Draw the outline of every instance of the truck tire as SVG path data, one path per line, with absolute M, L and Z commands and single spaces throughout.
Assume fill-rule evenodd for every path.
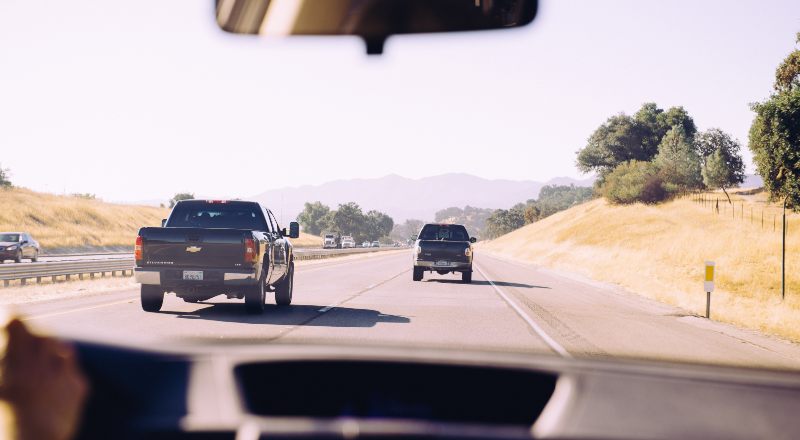
M 293 284 L 294 262 L 290 262 L 286 277 L 275 287 L 275 301 L 278 306 L 287 306 L 291 304 L 293 292 Z
M 39 253 L 37 250 L 32 258 L 31 257 L 31 262 L 36 262 L 38 261 Z
M 414 267 L 413 270 L 413 281 L 421 281 L 423 278 L 424 270 L 423 272 L 422 268 Z
M 248 313 L 259 314 L 264 312 L 266 299 L 266 282 L 262 277 L 256 285 L 247 287 L 244 292 L 245 306 Z
M 158 312 L 163 305 L 164 293 L 160 285 L 147 285 L 143 284 L 141 287 L 141 305 L 143 310 L 147 312 Z
M 464 271 L 466 272 L 462 272 L 462 282 L 465 283 L 471 283 L 472 279 L 472 271 Z

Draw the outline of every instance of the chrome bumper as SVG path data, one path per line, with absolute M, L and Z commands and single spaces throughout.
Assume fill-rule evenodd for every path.
M 227 285 L 248 285 L 256 283 L 256 274 L 255 270 L 250 272 L 224 272 L 222 277 L 223 279 L 223 283 Z M 155 285 L 162 285 L 161 280 L 161 271 L 158 269 L 146 269 L 134 268 L 134 276 L 135 282 L 142 284 Z M 174 279 L 169 282 L 174 284 Z M 190 283 L 193 281 L 187 281 Z
M 134 270 L 134 276 L 135 282 L 142 284 L 155 285 L 160 285 L 160 271 L 156 270 L 143 270 L 136 268 Z
M 436 265 L 434 261 L 427 261 L 415 260 L 414 265 L 417 267 L 423 267 L 430 270 L 457 270 L 470 269 L 471 271 L 472 263 L 470 262 L 448 262 L 448 266 L 440 265 Z

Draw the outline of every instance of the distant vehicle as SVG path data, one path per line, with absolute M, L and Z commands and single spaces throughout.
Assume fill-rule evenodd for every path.
M 374 248 L 380 247 L 380 242 L 376 240 L 371 243 L 371 247 L 376 247 Z
M 355 248 L 356 246 L 355 240 L 354 240 L 352 236 L 342 236 L 341 241 L 341 247 L 342 249 L 347 248 Z
M 216 200 L 182 200 L 177 203 L 162 227 L 146 227 L 139 230 L 134 251 L 135 265 L 135 281 L 141 284 L 141 304 L 144 311 L 153 312 L 161 310 L 165 292 L 173 292 L 188 302 L 202 301 L 224 293 L 229 298 L 244 298 L 248 312 L 259 313 L 264 312 L 267 292 L 275 292 L 276 305 L 288 305 L 292 302 L 294 265 L 292 244 L 286 238 L 298 238 L 300 225 L 291 221 L 289 231 L 280 228 L 273 213 L 256 202 Z
M 31 262 L 37 262 L 40 251 L 40 244 L 30 236 L 30 234 L 23 232 L 2 232 L 0 235 L 0 264 L 6 260 L 12 260 L 19 264 L 22 259 L 30 259 Z
M 462 282 L 471 283 L 473 254 L 472 245 L 477 239 L 469 236 L 465 227 L 459 224 L 426 224 L 422 229 L 415 244 L 413 274 L 413 281 L 421 281 L 425 271 L 434 271 L 441 275 L 460 272 L 462 276 Z
M 341 247 L 340 239 L 340 235 L 335 233 L 326 233 L 323 237 L 323 249 L 333 249 Z
M 361 247 L 366 248 L 367 248 L 371 247 L 371 243 L 368 241 L 366 241 L 361 244 Z

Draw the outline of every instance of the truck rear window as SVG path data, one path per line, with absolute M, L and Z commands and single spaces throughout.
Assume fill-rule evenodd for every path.
M 461 225 L 439 225 L 429 224 L 424 226 L 419 236 L 419 240 L 434 240 L 457 241 L 468 241 L 469 237 L 465 227 Z
M 265 219 L 256 205 L 247 204 L 191 203 L 179 203 L 173 210 L 166 225 L 168 227 L 224 228 L 267 231 Z

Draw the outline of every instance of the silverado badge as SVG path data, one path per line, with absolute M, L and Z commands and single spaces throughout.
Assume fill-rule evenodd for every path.
M 186 248 L 186 252 L 194 253 L 198 252 L 203 248 L 196 246 L 189 246 L 187 247 Z

